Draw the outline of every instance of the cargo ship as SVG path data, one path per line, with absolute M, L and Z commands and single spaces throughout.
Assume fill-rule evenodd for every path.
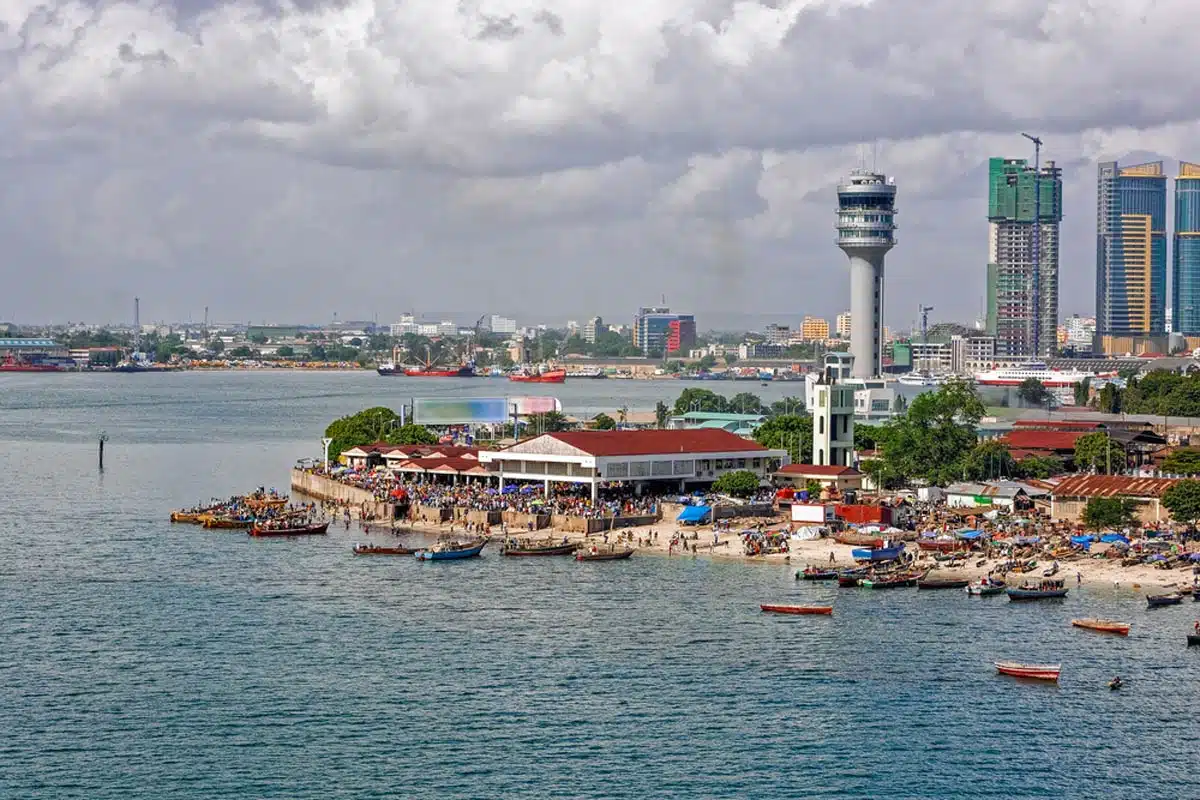
M 52 362 L 36 362 L 28 361 L 12 354 L 8 354 L 0 364 L 0 372 L 42 373 L 49 372 L 61 372 L 66 371 L 66 367 Z
M 557 384 L 565 382 L 567 374 L 565 369 L 553 369 L 549 370 L 528 372 L 518 372 L 509 375 L 509 380 L 514 382 L 529 383 L 538 383 Z

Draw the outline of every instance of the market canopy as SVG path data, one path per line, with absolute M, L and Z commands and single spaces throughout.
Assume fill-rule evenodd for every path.
M 708 518 L 712 510 L 710 506 L 702 505 L 686 506 L 677 517 L 677 521 L 681 522 L 702 523 Z

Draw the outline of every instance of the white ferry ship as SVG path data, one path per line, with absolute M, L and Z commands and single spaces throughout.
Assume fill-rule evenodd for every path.
M 974 377 L 976 384 L 987 386 L 1018 386 L 1029 378 L 1034 378 L 1049 388 L 1067 388 L 1086 379 L 1094 379 L 1102 376 L 1092 372 L 1084 372 L 1076 369 L 1062 370 L 1048 368 L 1045 363 L 1032 362 L 1023 365 L 976 373 Z

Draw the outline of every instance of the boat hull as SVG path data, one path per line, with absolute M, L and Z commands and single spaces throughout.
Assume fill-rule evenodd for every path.
M 857 547 L 874 548 L 882 548 L 885 542 L 882 538 L 870 535 L 851 532 L 841 532 L 834 535 L 834 541 L 840 544 L 848 545 Z
M 779 604 L 760 604 L 761 611 L 771 613 L 791 615 L 832 615 L 832 606 L 826 606 L 783 605 Z
M 919 580 L 916 587 L 920 590 L 936 590 L 959 589 L 966 589 L 969 585 L 969 581 L 965 579 L 948 579 L 944 580 L 937 579 L 933 580 Z
M 1059 680 L 1061 665 L 1045 665 L 1023 664 L 1012 662 L 998 662 L 994 664 L 999 674 L 1028 679 L 1055 682 Z
M 1187 634 L 1187 643 L 1189 647 L 1194 646 L 1200 646 L 1200 634 Z
M 971 584 L 966 588 L 967 594 L 973 596 L 993 596 L 1005 593 L 1006 587 L 1002 585 L 994 586 L 975 584 Z
M 603 552 L 599 553 L 577 552 L 574 559 L 581 562 L 592 561 L 609 561 L 629 559 L 635 550 L 629 549 L 623 551 L 608 553 Z
M 1006 590 L 1011 601 L 1027 601 L 1051 599 L 1061 599 L 1067 597 L 1068 589 L 1050 590 L 1026 590 L 1011 588 Z
M 866 561 L 873 562 L 894 560 L 900 557 L 904 551 L 904 545 L 900 544 L 895 546 L 865 549 L 854 549 L 851 554 L 854 559 L 858 561 Z
M 210 517 L 201 523 L 204 528 L 209 529 L 225 529 L 242 530 L 251 528 L 254 523 L 250 520 L 236 520 L 213 518 Z
M 249 535 L 255 537 L 263 538 L 320 535 L 327 533 L 329 522 L 318 524 L 275 529 L 263 528 L 256 526 L 250 528 Z
M 1146 599 L 1149 607 L 1161 607 L 1174 605 L 1178 605 L 1182 602 L 1183 596 L 1179 594 L 1171 595 L 1148 595 Z
M 527 383 L 550 384 L 558 384 L 565 383 L 567 375 L 564 370 L 553 370 L 537 374 L 514 374 L 509 376 L 510 382 Z
M 475 373 L 473 369 L 469 367 L 462 367 L 455 369 L 407 369 L 403 371 L 403 375 L 407 377 L 452 378 L 461 378 L 474 377 Z
M 577 545 L 573 543 L 572 544 L 553 546 L 555 547 L 531 548 L 506 548 L 502 549 L 501 554 L 508 557 L 525 557 L 556 556 L 571 555 L 576 551 Z
M 803 580 L 812 581 L 827 581 L 836 580 L 839 576 L 837 570 L 825 570 L 809 571 L 806 570 L 797 572 L 797 577 Z
M 420 550 L 413 554 L 419 560 L 433 561 L 446 560 L 460 560 L 474 557 L 478 557 L 486 544 L 486 540 L 471 547 L 457 550 L 444 550 L 440 551 Z
M 1110 620 L 1090 619 L 1087 618 L 1083 619 L 1072 619 L 1071 624 L 1075 627 L 1105 633 L 1127 636 L 1131 628 L 1130 624 Z
M 419 548 L 393 547 L 362 545 L 358 545 L 353 548 L 354 555 L 365 556 L 411 556 L 417 552 Z

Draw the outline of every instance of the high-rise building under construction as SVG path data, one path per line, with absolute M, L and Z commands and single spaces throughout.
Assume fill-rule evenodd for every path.
M 1024 159 L 991 158 L 989 162 L 988 212 L 989 226 L 989 256 L 987 270 L 987 331 L 995 340 L 996 356 L 1039 357 L 1049 355 L 1056 345 L 1059 304 L 1059 224 L 1062 218 L 1062 171 L 1050 160 L 1038 171 Z M 1035 270 L 1034 242 L 1040 252 Z M 1035 215 L 1039 219 L 1035 238 Z

